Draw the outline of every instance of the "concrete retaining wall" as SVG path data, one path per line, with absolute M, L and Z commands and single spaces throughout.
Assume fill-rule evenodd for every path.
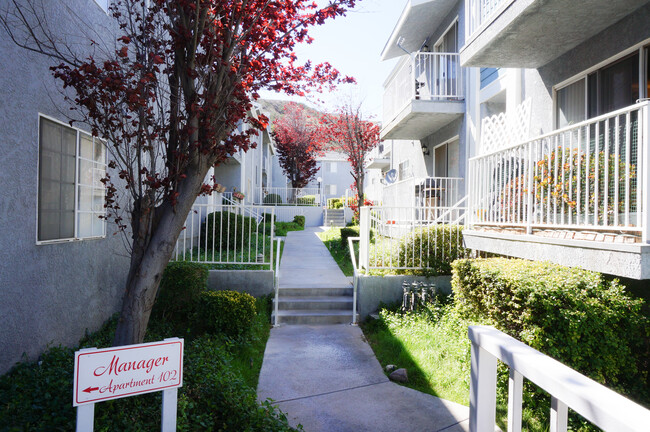
M 274 292 L 274 272 L 271 270 L 210 270 L 208 280 L 208 289 L 213 290 L 231 290 L 241 292 L 245 292 L 255 297 L 259 297 L 270 294 Z
M 440 292 L 451 294 L 451 276 L 438 276 L 434 277 L 414 276 L 400 276 L 360 276 L 358 281 L 357 292 L 357 302 L 358 312 L 360 320 L 364 320 L 371 313 L 375 312 L 381 302 L 388 304 L 396 302 L 401 302 L 403 294 L 402 285 L 403 281 L 414 282 L 424 282 L 429 284 L 434 283 Z

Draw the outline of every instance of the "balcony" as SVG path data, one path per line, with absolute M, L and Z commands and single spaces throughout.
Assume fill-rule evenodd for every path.
M 419 52 L 404 58 L 397 66 L 384 85 L 383 112 L 383 128 L 381 132 L 381 139 L 407 139 L 418 140 L 422 139 L 462 116 L 465 112 L 463 70 L 459 64 L 459 55 L 455 53 L 441 53 Z
M 647 101 L 602 116 L 579 123 L 504 149 L 470 159 L 468 227 L 464 234 L 467 248 L 533 260 L 548 260 L 557 263 L 635 279 L 650 279 L 650 223 L 648 210 L 650 203 L 649 148 L 650 106 Z
M 588 2 L 581 2 L 569 0 L 467 0 L 466 5 L 466 42 L 460 53 L 461 65 L 465 67 L 491 67 L 536 68 L 543 66 L 604 30 L 646 3 L 648 0 L 625 0 L 621 1 L 595 0 Z

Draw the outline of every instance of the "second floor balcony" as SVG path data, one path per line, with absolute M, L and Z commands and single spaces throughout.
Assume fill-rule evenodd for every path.
M 462 116 L 465 110 L 463 70 L 460 66 L 458 53 L 417 52 L 403 58 L 384 84 L 382 139 L 407 139 L 420 140 Z
M 643 102 L 539 136 L 504 149 L 470 159 L 468 190 L 469 201 L 468 224 L 464 237 L 468 248 L 515 257 L 537 260 L 547 260 L 562 264 L 635 279 L 650 279 L 650 172 L 648 168 L 650 164 L 650 102 Z
M 466 0 L 466 29 L 465 46 L 460 50 L 461 64 L 465 66 L 527 68 L 538 68 L 548 63 L 616 23 L 645 4 L 648 0 L 629 0 L 621 1 L 599 0 L 583 1 L 561 0 Z

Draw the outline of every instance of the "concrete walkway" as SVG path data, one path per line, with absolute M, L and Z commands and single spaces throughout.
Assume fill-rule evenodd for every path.
M 273 399 L 276 406 L 286 413 L 292 427 L 302 424 L 307 432 L 326 431 L 435 431 L 456 432 L 468 430 L 468 408 L 463 406 L 403 387 L 389 381 L 358 326 L 340 325 L 290 325 L 273 328 L 266 348 L 257 391 L 259 400 Z M 307 229 L 303 232 L 290 232 L 285 246 L 281 268 L 281 286 L 288 284 L 303 287 L 306 281 L 317 286 L 349 283 L 318 238 L 314 241 L 316 229 Z
M 350 279 L 343 274 L 328 250 L 317 235 L 323 229 L 316 227 L 306 227 L 304 231 L 290 231 L 287 236 L 280 265 L 280 288 L 297 288 L 318 287 L 341 288 L 350 286 Z

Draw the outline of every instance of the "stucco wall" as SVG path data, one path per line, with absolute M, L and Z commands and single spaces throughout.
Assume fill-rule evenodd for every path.
M 60 62 L 17 48 L 2 31 L 0 39 L 0 54 L 3 59 L 0 76 L 0 96 L 2 111 L 0 118 L 0 145 L 4 154 L 0 161 L 0 218 L 2 225 L 0 232 L 0 355 L 0 373 L 4 373 L 25 354 L 32 361 L 49 345 L 75 345 L 87 330 L 94 331 L 109 317 L 119 309 L 128 267 L 127 253 L 119 236 L 115 236 L 109 223 L 106 239 L 36 245 L 36 227 L 38 167 L 38 113 L 66 121 L 61 112 L 68 111 L 61 97 L 59 83 L 52 78 L 48 68 Z M 68 0 L 64 9 L 59 2 L 45 2 L 49 23 L 57 23 L 53 28 L 68 36 L 76 34 L 80 26 L 72 24 L 68 9 L 73 10 L 92 28 L 99 33 L 93 37 L 109 41 L 113 38 L 106 31 L 110 24 L 109 18 L 93 0 Z
M 589 68 L 614 56 L 626 49 L 650 38 L 650 28 L 647 24 L 650 20 L 650 4 L 647 4 L 629 15 L 625 18 L 539 69 L 531 69 L 525 70 L 523 87 L 524 91 L 524 97 L 531 97 L 533 101 L 532 107 L 531 130 L 531 135 L 550 132 L 553 128 L 553 86 L 573 77 Z
M 357 293 L 357 308 L 360 320 L 364 320 L 371 313 L 376 311 L 380 303 L 388 304 L 402 301 L 403 293 L 402 284 L 404 281 L 411 282 L 424 282 L 428 284 L 434 283 L 438 291 L 447 294 L 451 294 L 451 276 L 424 277 L 420 276 L 362 276 L 358 278 Z
M 271 270 L 210 270 L 208 280 L 208 289 L 213 290 L 231 290 L 241 292 L 245 292 L 255 297 L 259 297 L 270 294 L 274 292 L 274 272 Z

